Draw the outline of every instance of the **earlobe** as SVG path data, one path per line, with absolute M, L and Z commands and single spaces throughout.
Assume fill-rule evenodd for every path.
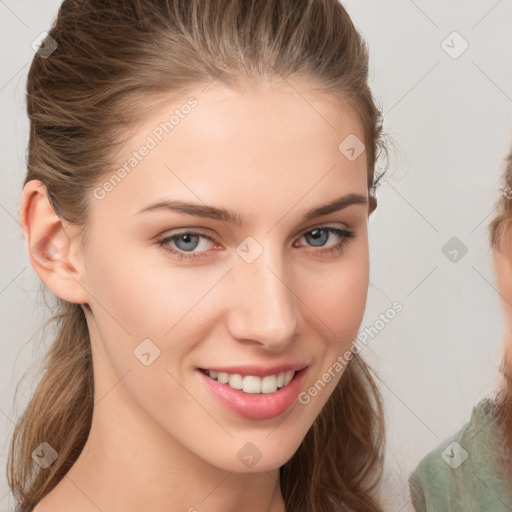
M 46 186 L 39 180 L 31 180 L 24 186 L 19 214 L 31 264 L 38 275 L 48 288 L 57 296 L 67 301 L 75 303 L 88 303 L 88 295 L 82 283 L 83 277 L 80 245 L 81 239 L 77 227 L 68 223 L 64 225 L 62 220 L 55 212 L 48 199 Z

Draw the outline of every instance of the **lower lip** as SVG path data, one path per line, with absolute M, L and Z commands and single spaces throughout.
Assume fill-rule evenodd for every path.
M 252 394 L 231 388 L 229 385 L 221 383 L 211 378 L 200 370 L 197 370 L 207 387 L 218 400 L 226 407 L 233 412 L 245 418 L 255 420 L 260 420 L 273 418 L 283 413 L 294 403 L 297 398 L 305 378 L 307 367 L 296 373 L 290 383 L 282 388 L 272 393 L 257 393 Z

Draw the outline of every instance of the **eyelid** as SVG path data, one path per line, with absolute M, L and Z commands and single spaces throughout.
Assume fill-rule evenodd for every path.
M 169 244 L 171 239 L 176 239 L 181 235 L 190 234 L 208 239 L 212 244 L 221 245 L 216 235 L 205 234 L 205 231 L 212 231 L 204 228 L 188 227 L 178 228 L 176 232 L 169 233 L 165 232 L 156 238 L 155 243 L 162 245 L 164 241 L 169 240 Z M 355 234 L 354 229 L 344 224 L 341 226 L 327 222 L 322 224 L 314 224 L 309 227 L 303 228 L 298 234 L 293 236 L 292 240 L 295 242 L 307 234 L 318 229 L 325 229 L 330 230 L 331 233 L 341 235 L 336 231 L 346 231 L 347 233 L 346 238 L 352 238 Z M 197 254 L 198 258 L 210 251 L 207 250 L 196 253 L 192 252 L 189 253 L 174 249 L 181 254 Z
M 298 237 L 295 238 L 295 240 L 299 240 L 304 236 L 309 233 L 316 230 L 327 230 L 332 234 L 337 236 L 341 236 L 346 238 L 350 238 L 354 237 L 356 233 L 354 229 L 350 227 L 345 225 L 341 226 L 328 223 L 326 224 L 319 224 L 301 231 Z M 319 247 L 325 249 L 327 250 L 327 248 Z
M 337 221 L 327 221 L 323 222 L 312 223 L 310 226 L 303 228 L 299 231 L 299 235 L 302 235 L 316 229 L 326 228 L 330 227 L 338 229 L 344 229 L 349 230 L 354 229 L 346 223 Z
M 214 231 L 206 228 L 192 227 L 183 227 L 164 231 L 162 233 L 155 237 L 155 240 L 162 240 L 168 238 L 177 237 L 183 234 L 194 234 L 201 235 L 214 241 L 218 241 L 218 237 Z
M 318 229 L 328 231 L 341 237 L 339 241 L 335 245 L 327 247 L 320 247 L 320 250 L 313 249 L 311 253 L 313 257 L 319 256 L 320 257 L 337 256 L 342 254 L 345 247 L 351 243 L 357 236 L 354 230 L 350 228 L 344 228 L 327 225 L 318 225 L 312 229 L 308 228 L 303 231 L 299 238 Z M 195 236 L 199 235 L 215 243 L 215 239 L 201 233 L 190 230 L 184 231 L 157 240 L 156 244 L 163 250 L 169 253 L 175 259 L 181 261 L 184 259 L 187 263 L 191 263 L 196 260 L 200 261 L 210 256 L 208 250 L 202 251 L 197 253 L 184 251 L 177 249 L 172 249 L 170 240 L 177 238 L 183 234 L 191 234 Z
M 219 238 L 215 232 L 208 228 L 203 228 L 192 226 L 186 226 L 181 228 L 171 229 L 169 233 L 167 229 L 155 238 L 157 240 L 162 240 L 167 238 L 176 237 L 182 234 L 195 234 L 202 235 L 214 242 L 219 243 Z M 292 240 L 316 229 L 328 228 L 329 227 L 340 229 L 353 230 L 353 228 L 346 223 L 339 222 L 335 225 L 333 222 L 326 221 L 323 223 L 313 223 L 309 226 L 303 228 L 292 236 Z

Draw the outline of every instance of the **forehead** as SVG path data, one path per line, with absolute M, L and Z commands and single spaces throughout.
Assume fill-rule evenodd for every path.
M 169 195 L 184 199 L 203 200 L 209 204 L 230 202 L 232 208 L 256 206 L 269 196 L 277 203 L 283 201 L 289 206 L 294 197 L 296 201 L 306 194 L 323 199 L 350 192 L 367 193 L 366 158 L 364 151 L 356 160 L 349 159 L 340 147 L 347 138 L 363 141 L 364 135 L 356 115 L 342 103 L 301 83 L 284 81 L 279 84 L 252 86 L 237 91 L 215 84 L 194 90 L 180 100 L 160 101 L 147 117 L 135 127 L 117 157 L 112 173 L 105 176 L 100 185 L 113 182 L 98 208 L 114 208 L 127 214 L 138 210 L 150 201 Z

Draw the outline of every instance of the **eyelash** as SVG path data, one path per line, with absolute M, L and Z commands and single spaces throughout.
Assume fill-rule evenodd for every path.
M 185 231 L 174 235 L 157 240 L 156 242 L 163 250 L 176 256 L 180 261 L 184 259 L 191 261 L 204 257 L 206 257 L 205 252 L 195 253 L 188 253 L 173 249 L 169 244 L 173 241 L 185 235 L 192 235 L 204 238 L 212 242 L 216 242 L 216 240 L 202 233 L 193 231 Z M 337 235 L 341 237 L 340 241 L 333 246 L 316 252 L 325 253 L 334 256 L 342 252 L 346 245 L 355 237 L 355 233 L 351 230 L 328 226 L 319 226 L 303 233 L 300 237 L 318 230 L 324 230 Z

